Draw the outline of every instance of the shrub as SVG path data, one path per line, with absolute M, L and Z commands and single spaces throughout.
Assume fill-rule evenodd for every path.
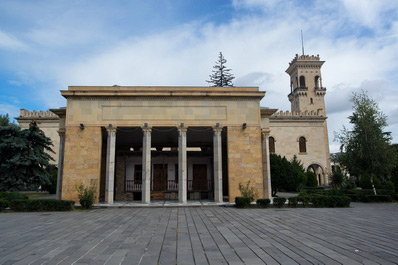
M 30 211 L 70 211 L 74 209 L 74 201 L 59 200 L 51 199 L 43 199 L 39 200 L 30 200 L 27 205 L 27 210 Z
M 14 201 L 10 201 L 9 206 L 11 209 L 11 210 L 19 212 L 22 211 L 26 211 L 27 209 L 27 205 L 29 200 L 12 200 Z
M 246 197 L 236 197 L 235 200 L 235 206 L 239 208 L 246 208 L 250 206 L 251 200 L 250 198 Z
M 329 176 L 329 180 L 331 185 L 334 189 L 338 189 L 342 187 L 343 186 L 345 181 L 345 177 L 343 173 L 341 171 L 339 167 L 337 169 L 333 170 L 331 174 Z
M 28 196 L 24 194 L 22 194 L 18 192 L 0 192 L 0 199 L 3 199 L 8 201 L 21 200 L 27 200 L 28 198 Z
M 1 199 L 0 200 L 0 211 L 4 211 L 8 206 L 9 202 L 7 200 Z
M 298 203 L 300 203 L 304 206 L 302 207 L 306 207 L 309 206 L 310 198 L 309 196 L 305 195 L 301 195 L 297 197 Z
M 297 207 L 298 203 L 298 197 L 291 197 L 289 198 L 288 199 L 288 205 L 291 207 L 295 207 L 293 208 Z
M 51 171 L 49 181 L 50 179 L 50 183 L 48 185 L 44 185 L 44 190 L 48 191 L 50 195 L 51 194 L 56 194 L 57 180 L 57 172 L 59 172 L 55 169 L 56 170 Z
M 254 187 L 250 186 L 250 181 L 248 181 L 246 185 L 247 186 L 245 186 L 240 183 L 239 184 L 239 190 L 243 198 L 244 197 L 249 198 L 251 203 L 252 202 L 255 201 L 258 197 L 258 190 Z
M 336 196 L 335 200 L 337 200 L 337 207 L 350 207 L 351 199 L 350 197 L 346 196 Z
M 351 200 L 349 197 L 345 196 L 333 196 L 335 195 L 325 196 L 320 195 L 316 196 L 310 197 L 313 204 L 313 206 L 318 207 L 349 207 Z
M 306 172 L 307 178 L 307 184 L 306 182 L 307 187 L 316 187 L 318 186 L 318 182 L 317 179 L 316 174 L 310 171 L 308 171 Z
M 352 177 L 345 177 L 345 180 L 343 186 L 344 189 L 352 190 L 356 188 L 356 183 L 354 178 Z
M 376 189 L 381 189 L 382 187 L 381 183 L 378 177 L 374 176 L 373 177 L 373 182 Z
M 386 189 L 389 190 L 394 191 L 395 190 L 395 186 L 393 182 L 392 181 L 388 181 L 386 184 Z
M 394 190 L 382 189 L 378 189 L 377 191 L 377 195 L 390 195 L 390 196 L 394 194 Z M 368 195 L 374 195 L 372 194 L 374 193 L 370 194 Z
M 370 175 L 364 174 L 363 175 L 359 177 L 361 178 L 360 179 L 359 184 L 362 189 L 372 189 L 372 187 Z
M 91 209 L 93 205 L 96 198 L 96 185 L 91 186 L 89 187 L 85 187 L 82 183 L 81 185 L 77 187 L 79 201 L 82 209 Z
M 390 202 L 392 201 L 392 197 L 389 195 L 367 195 L 366 198 L 366 202 Z
M 10 202 L 10 208 L 15 211 L 70 211 L 74 209 L 74 201 L 57 200 L 53 199 L 41 199 L 37 200 L 15 200 Z
M 270 199 L 257 199 L 256 204 L 258 205 L 256 206 L 263 207 L 267 207 L 270 203 Z
M 285 205 L 286 199 L 287 198 L 280 197 L 276 197 L 278 198 L 274 198 L 273 201 L 274 206 L 279 207 L 277 208 L 281 208 Z
M 398 194 L 394 194 L 393 197 L 394 201 L 398 201 Z

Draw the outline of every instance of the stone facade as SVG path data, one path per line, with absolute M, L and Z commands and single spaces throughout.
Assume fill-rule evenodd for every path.
M 317 173 L 319 184 L 328 184 L 327 175 L 330 171 L 328 139 L 324 97 L 327 90 L 322 86 L 321 67 L 325 63 L 316 56 L 296 55 L 286 71 L 291 77 L 290 95 L 291 111 L 279 112 L 275 109 L 260 108 L 260 100 L 266 95 L 256 87 L 147 87 L 111 86 L 104 87 L 71 86 L 60 92 L 67 100 L 67 108 L 50 110 L 60 116 L 51 114 L 52 125 L 46 125 L 50 117 L 43 118 L 45 112 L 31 112 L 23 110 L 18 120 L 23 128 L 31 120 L 40 121 L 39 126 L 52 138 L 55 145 L 59 145 L 59 133 L 61 137 L 61 145 L 59 179 L 58 198 L 77 200 L 76 187 L 81 184 L 88 186 L 97 185 L 98 199 L 105 202 L 140 200 L 145 204 L 155 199 L 178 200 L 183 203 L 190 199 L 209 199 L 219 202 L 226 200 L 233 202 L 236 196 L 240 196 L 239 183 L 245 185 L 248 181 L 258 190 L 260 198 L 271 198 L 269 151 L 291 159 L 295 154 L 305 167 Z M 305 151 L 298 149 L 304 143 Z
M 248 181 L 250 181 L 250 185 L 254 187 L 258 190 L 260 198 L 264 198 L 264 182 L 262 168 L 262 160 L 261 127 L 257 126 L 248 127 L 244 129 L 241 127 L 228 127 L 228 172 L 229 194 L 229 201 L 233 202 L 236 196 L 240 196 L 239 184 L 246 185 Z
M 101 164 L 101 148 L 102 140 L 100 127 L 87 127 L 83 130 L 75 126 L 66 126 L 65 141 L 64 164 L 62 188 L 62 199 L 67 200 L 73 200 L 78 201 L 76 188 L 81 184 L 87 186 L 96 185 L 97 189 L 99 195 Z

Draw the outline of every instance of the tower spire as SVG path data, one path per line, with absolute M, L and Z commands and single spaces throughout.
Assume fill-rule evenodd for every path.
M 303 35 L 302 31 L 301 29 L 301 34 L 302 48 L 302 55 L 306 55 L 304 53 L 304 48 Z

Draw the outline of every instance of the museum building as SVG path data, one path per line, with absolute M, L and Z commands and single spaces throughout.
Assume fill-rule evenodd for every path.
M 110 203 L 117 201 L 140 201 L 148 203 L 154 200 L 177 200 L 182 203 L 192 200 L 234 201 L 235 197 L 240 196 L 239 185 L 248 183 L 257 189 L 261 198 L 271 198 L 270 152 L 291 158 L 295 154 L 306 168 L 316 173 L 319 185 L 327 184 L 327 175 L 330 171 L 329 151 L 324 97 L 327 90 L 322 86 L 321 67 L 323 63 L 318 56 L 296 55 L 286 71 L 291 79 L 289 99 L 291 103 L 291 111 L 279 112 L 275 109 L 260 107 L 260 101 L 266 94 L 257 87 L 146 87 L 116 86 L 69 86 L 67 90 L 62 90 L 61 95 L 67 99 L 67 107 L 44 112 L 32 112 L 22 109 L 20 117 L 16 118 L 23 129 L 34 119 L 59 148 L 56 159 L 58 166 L 58 198 L 77 201 L 77 185 L 97 186 L 99 201 Z M 60 137 L 54 137 L 56 129 Z

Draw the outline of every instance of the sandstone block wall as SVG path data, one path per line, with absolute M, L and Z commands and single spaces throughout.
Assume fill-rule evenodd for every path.
M 65 135 L 65 146 L 64 167 L 62 189 L 62 200 L 73 200 L 78 202 L 76 187 L 83 183 L 85 186 L 96 185 L 97 189 L 97 202 L 98 198 L 100 185 L 101 155 L 101 146 L 102 144 L 101 127 L 85 127 L 84 131 L 78 127 L 67 127 Z
M 241 196 L 239 189 L 239 183 L 245 185 L 249 180 L 251 186 L 254 186 L 258 190 L 259 198 L 264 198 L 263 183 L 261 135 L 261 127 L 253 126 L 243 129 L 242 126 L 227 127 L 228 155 L 229 195 L 229 201 L 234 202 L 236 196 Z

